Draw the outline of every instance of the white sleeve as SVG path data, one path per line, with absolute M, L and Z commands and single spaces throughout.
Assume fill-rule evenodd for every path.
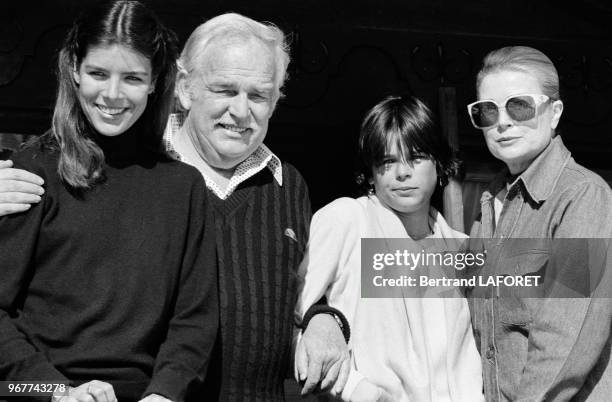
M 353 326 L 355 314 L 360 296 L 360 266 L 361 228 L 365 219 L 364 209 L 354 199 L 346 198 L 341 198 L 329 204 L 317 212 L 313 217 L 310 228 L 309 241 L 305 257 L 299 268 L 298 273 L 299 277 L 298 300 L 295 311 L 296 320 L 300 321 L 308 309 L 322 297 L 326 295 L 328 305 L 341 311 L 347 319 L 349 326 Z M 364 378 L 355 368 L 352 360 L 349 377 L 343 392 L 343 399 L 348 400 L 357 384 Z M 301 333 L 298 337 L 298 343 L 301 338 Z
M 307 310 L 325 295 L 329 306 L 339 309 L 351 324 L 360 293 L 360 267 L 353 265 L 359 264 L 360 250 L 360 220 L 365 219 L 358 216 L 361 208 L 354 199 L 347 198 L 341 198 L 329 204 L 314 214 L 311 224 L 307 251 L 298 271 L 299 280 L 298 299 L 295 310 L 296 319 L 300 322 Z

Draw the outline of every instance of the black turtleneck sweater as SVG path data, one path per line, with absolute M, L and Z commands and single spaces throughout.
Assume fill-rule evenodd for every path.
M 196 169 L 143 150 L 137 135 L 132 132 L 116 137 L 104 137 L 96 140 L 106 155 L 105 181 L 80 197 L 67 190 L 57 175 L 58 152 L 33 146 L 13 156 L 16 166 L 40 175 L 45 181 L 45 193 L 42 201 L 26 212 L 0 219 L 0 380 L 67 380 L 76 385 L 94 379 L 111 382 L 119 399 L 137 399 L 147 393 L 157 393 L 174 400 L 182 399 L 187 389 L 204 378 L 218 326 L 217 278 L 213 228 L 206 214 L 209 209 L 204 182 Z

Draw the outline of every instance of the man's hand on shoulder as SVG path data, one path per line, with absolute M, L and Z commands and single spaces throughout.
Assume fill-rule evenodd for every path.
M 25 211 L 30 208 L 32 204 L 40 202 L 41 196 L 44 192 L 42 185 L 44 183 L 43 179 L 36 175 L 25 170 L 12 168 L 13 164 L 11 161 L 0 161 L 0 217 L 7 215 Z
M 296 375 L 298 382 L 303 382 L 302 395 L 312 392 L 320 381 L 320 389 L 329 391 L 335 395 L 341 394 L 348 377 L 350 364 L 348 348 L 343 334 L 338 324 L 333 316 L 329 314 L 316 314 L 309 322 L 296 349 Z

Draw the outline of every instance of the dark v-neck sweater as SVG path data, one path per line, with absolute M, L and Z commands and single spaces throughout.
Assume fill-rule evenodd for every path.
M 25 213 L 0 218 L 0 380 L 69 380 L 74 385 L 94 379 L 110 382 L 120 400 L 138 399 L 145 392 L 158 393 L 174 400 L 182 399 L 189 385 L 204 377 L 218 326 L 217 280 L 212 225 L 207 225 L 206 211 L 210 210 L 202 177 L 196 169 L 143 150 L 138 133 L 130 132 L 114 138 L 97 139 L 106 156 L 106 181 L 79 197 L 68 191 L 57 175 L 58 152 L 32 147 L 13 156 L 16 166 L 40 175 L 45 181 L 43 200 Z
M 224 201 L 210 193 L 215 217 L 216 245 L 219 271 L 220 331 L 202 400 L 284 401 L 283 385 L 289 365 L 293 328 L 293 312 L 297 297 L 297 270 L 305 250 L 311 213 L 309 196 L 304 180 L 293 166 L 283 163 L 283 186 L 275 181 L 269 169 L 265 169 L 243 183 Z

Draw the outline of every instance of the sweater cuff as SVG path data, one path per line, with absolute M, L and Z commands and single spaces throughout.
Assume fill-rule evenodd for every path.
M 148 395 L 153 394 L 157 394 L 173 401 L 183 401 L 189 384 L 190 383 L 189 376 L 185 373 L 181 373 L 171 369 L 165 369 L 165 370 L 157 372 L 152 379 L 149 385 L 143 394 L 143 398 Z
M 39 356 L 35 356 L 33 362 L 31 358 L 19 363 L 14 367 L 15 371 L 14 374 L 9 378 L 13 381 L 31 381 L 55 383 L 56 384 L 62 383 L 69 387 L 73 384 L 49 362 Z M 32 396 L 24 397 L 23 400 L 27 400 L 33 402 L 48 402 L 52 396 L 46 395 L 44 396 Z M 0 395 L 0 400 L 5 400 L 1 397 Z
M 70 381 L 48 361 L 39 354 L 37 354 L 16 364 L 13 369 L 14 374 L 10 377 L 14 380 L 23 381 L 51 381 L 62 382 L 70 385 Z

